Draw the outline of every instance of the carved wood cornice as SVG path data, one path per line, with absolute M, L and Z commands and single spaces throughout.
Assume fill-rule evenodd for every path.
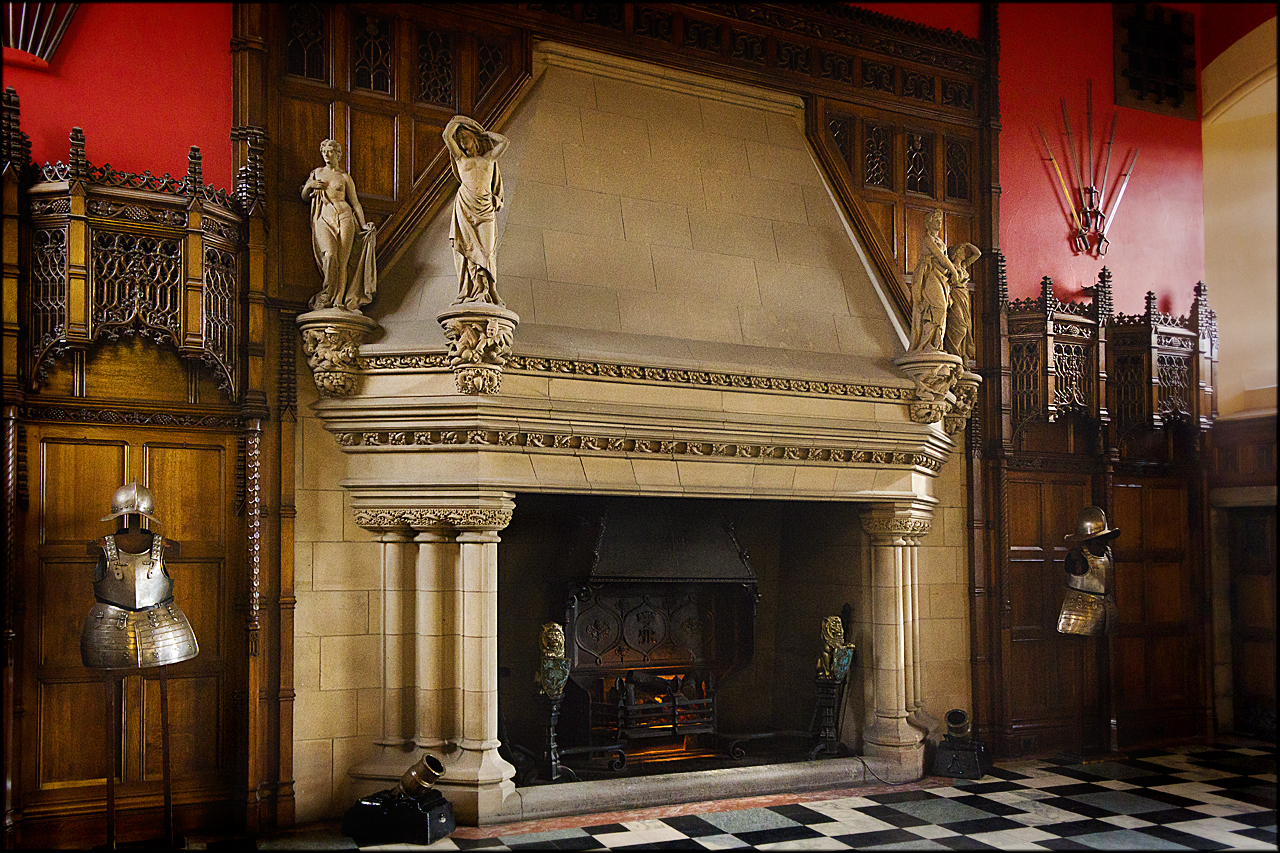
M 532 452 L 557 451 L 606 455 L 630 455 L 747 460 L 754 462 L 809 463 L 852 466 L 917 467 L 936 473 L 942 469 L 942 459 L 924 453 L 823 446 L 737 442 L 720 442 L 678 438 L 649 439 L 575 433 L 513 430 L 383 430 L 334 432 L 336 441 L 342 448 L 379 449 L 456 449 L 502 448 Z
M 19 417 L 24 421 L 34 421 L 152 427 L 153 426 L 226 430 L 238 430 L 244 426 L 244 419 L 238 414 L 211 414 L 194 411 L 190 412 L 175 411 L 170 407 L 163 410 L 117 409 L 105 407 L 77 406 L 62 404 L 28 404 L 19 407 Z
M 913 389 L 865 383 L 847 383 L 760 376 L 746 374 L 679 368 L 666 368 L 621 363 L 566 359 L 512 354 L 507 361 L 503 371 L 510 373 L 545 373 L 605 379 L 662 382 L 702 387 L 811 394 L 879 400 L 906 401 L 913 399 Z M 448 361 L 444 353 L 416 353 L 410 354 L 360 356 L 358 362 L 361 371 L 368 374 L 439 371 L 448 370 Z

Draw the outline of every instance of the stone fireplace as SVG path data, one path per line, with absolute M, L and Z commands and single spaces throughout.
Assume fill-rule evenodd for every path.
M 528 742 L 538 625 L 566 614 L 550 590 L 574 578 L 563 550 L 575 517 L 607 514 L 628 500 L 659 499 L 667 517 L 729 516 L 760 590 L 749 652 L 716 669 L 716 724 L 720 729 L 804 728 L 813 703 L 787 699 L 811 685 L 821 619 L 850 604 L 858 660 L 846 692 L 842 735 L 881 780 L 902 781 L 924 774 L 924 741 L 948 707 L 968 707 L 968 635 L 964 567 L 963 459 L 944 424 L 912 420 L 913 384 L 891 364 L 905 347 L 905 332 L 806 144 L 800 99 L 552 44 L 535 46 L 537 80 L 502 131 L 513 143 L 502 164 L 509 202 L 498 220 L 503 295 L 520 320 L 497 393 L 459 393 L 435 318 L 456 292 L 443 215 L 386 271 L 370 312 L 383 334 L 361 347 L 355 393 L 302 406 L 299 503 L 313 509 L 314 527 L 298 530 L 298 678 L 295 733 L 299 819 L 342 811 L 354 795 L 389 786 L 425 750 L 439 756 L 447 770 L 439 784 L 464 823 L 494 823 L 550 813 L 499 754 L 500 703 L 511 738 Z M 743 573 L 708 581 L 742 585 Z

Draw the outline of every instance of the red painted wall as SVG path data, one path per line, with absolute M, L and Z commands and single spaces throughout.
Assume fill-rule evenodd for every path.
M 1201 66 L 1206 67 L 1235 42 L 1269 19 L 1276 17 L 1277 9 L 1273 3 L 1214 3 L 1202 4 L 1201 31 L 1202 35 Z
M 1002 3 L 999 8 L 1001 41 L 1000 86 L 1003 126 L 1000 139 L 1001 245 L 1006 256 L 1010 298 L 1037 295 L 1042 275 L 1053 278 L 1060 298 L 1068 299 L 1093 282 L 1104 264 L 1112 271 L 1116 311 L 1141 314 L 1145 292 L 1154 290 L 1164 311 L 1183 315 L 1190 307 L 1193 285 L 1204 278 L 1203 175 L 1200 122 L 1113 106 L 1112 10 L 1109 4 L 1036 4 Z M 1065 97 L 1078 145 L 1084 133 L 1086 80 L 1093 80 L 1094 144 L 1101 155 L 1113 110 L 1120 114 L 1111 170 L 1115 176 L 1121 156 L 1141 149 L 1130 183 L 1108 234 L 1111 247 L 1105 259 L 1073 253 L 1063 194 L 1036 130 L 1044 127 L 1060 166 L 1067 170 L 1060 99 Z M 1168 6 L 1199 15 L 1199 4 L 1172 4 Z
M 201 149 L 205 183 L 230 190 L 232 179 L 230 130 L 232 125 L 231 3 L 83 3 L 79 7 L 47 72 L 5 63 L 3 85 L 15 87 L 20 99 L 22 129 L 31 137 L 33 158 L 39 163 L 68 160 L 68 136 L 73 125 L 83 127 L 88 159 L 96 165 L 108 164 L 122 171 L 185 174 L 189 147 L 196 144 Z

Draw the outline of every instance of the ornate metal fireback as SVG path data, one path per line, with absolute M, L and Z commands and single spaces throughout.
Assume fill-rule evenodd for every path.
M 1103 267 L 1091 302 L 1064 304 L 1052 294 L 1053 282 L 1047 277 L 1042 279 L 1040 297 L 1003 303 L 1008 316 L 1013 422 L 1015 429 L 1040 416 L 1051 422 L 1062 412 L 1072 411 L 1107 424 L 1113 415 L 1122 434 L 1145 427 L 1158 428 L 1173 419 L 1190 419 L 1197 429 L 1209 429 L 1216 414 L 1214 388 L 1216 381 L 1217 345 L 1216 317 L 1209 308 L 1204 283 L 1198 284 L 1190 317 L 1175 318 L 1158 311 L 1154 293 L 1148 293 L 1143 315 L 1112 315 L 1111 271 Z
M 243 219 L 236 198 L 203 184 L 199 149 L 191 148 L 186 176 L 119 173 L 108 166 L 95 167 L 85 159 L 83 132 L 77 127 L 71 133 L 70 163 L 43 166 L 27 194 L 32 225 L 31 274 L 24 307 L 30 332 L 27 349 L 32 387 L 47 377 L 51 360 L 73 348 L 84 349 L 104 336 L 113 341 L 125 333 L 171 344 L 181 356 L 198 358 L 210 366 L 231 402 L 236 400 L 239 374 L 240 278 Z

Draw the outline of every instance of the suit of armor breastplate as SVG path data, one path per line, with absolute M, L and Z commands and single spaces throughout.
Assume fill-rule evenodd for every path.
M 94 585 L 97 601 L 84 622 L 81 639 L 82 663 L 92 669 L 114 669 L 159 666 L 194 658 L 199 652 L 194 633 L 185 615 L 173 602 L 173 583 L 163 566 L 163 537 L 154 533 L 149 551 L 135 554 L 120 551 L 113 535 L 101 539 L 103 554 L 98 563 Z
M 1082 558 L 1088 567 L 1088 571 L 1080 575 L 1068 574 L 1067 585 L 1085 592 L 1100 594 L 1105 594 L 1109 587 L 1109 578 L 1112 561 L 1111 549 L 1108 545 L 1103 555 L 1099 556 L 1095 555 L 1086 548 L 1073 549 L 1073 553 Z
M 1068 572 L 1067 587 L 1057 627 L 1060 633 L 1087 635 L 1100 635 L 1114 631 L 1118 614 L 1114 599 L 1109 590 L 1109 579 L 1112 562 L 1111 551 L 1109 545 L 1102 556 L 1095 555 L 1086 547 L 1074 548 L 1068 554 L 1067 563 L 1082 561 L 1089 567 L 1085 573 L 1078 575 Z

